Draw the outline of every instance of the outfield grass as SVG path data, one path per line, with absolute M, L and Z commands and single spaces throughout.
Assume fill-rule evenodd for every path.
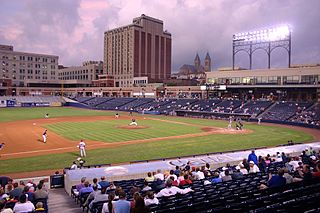
M 127 145 L 119 147 L 94 150 L 87 150 L 86 164 L 92 164 L 115 163 L 170 157 L 198 154 L 213 152 L 236 150 L 247 148 L 267 146 L 269 147 L 286 143 L 289 139 L 298 142 L 305 142 L 313 139 L 312 135 L 299 131 L 283 127 L 275 126 L 261 126 L 253 124 L 245 124 L 245 127 L 254 131 L 253 133 L 245 135 L 213 135 L 161 141 L 138 144 Z M 5 160 L 1 160 L 0 169 L 0 174 L 12 173 L 50 169 L 60 169 L 69 166 L 78 156 L 78 152 L 72 152 L 68 153 L 34 157 Z M 156 125 L 147 129 L 142 129 L 143 138 L 148 137 L 165 136 L 162 134 L 175 134 L 192 133 L 189 131 L 199 131 L 200 127 L 179 125 L 165 122 L 145 120 L 145 125 Z M 92 131 L 95 133 L 93 128 L 104 129 L 108 125 L 115 125 L 122 124 L 127 125 L 129 121 L 121 120 L 115 121 L 103 121 L 95 122 L 98 126 L 92 127 L 92 122 L 76 123 L 63 123 L 55 124 L 48 128 L 58 128 L 53 131 L 60 131 L 60 134 L 65 134 L 64 129 L 69 126 L 72 131 L 76 131 L 79 126 L 83 128 L 89 128 L 86 134 Z M 201 119 L 181 118 L 161 116 L 157 116 L 156 118 L 164 119 L 206 126 L 215 126 L 226 127 L 227 121 L 218 121 Z M 66 109 L 71 114 L 75 115 L 81 111 L 83 116 L 92 113 L 101 113 L 105 114 L 108 112 L 93 111 L 63 108 L 57 108 L 61 110 L 55 111 L 57 116 L 65 116 Z M 139 130 L 124 131 L 139 137 L 140 133 L 134 132 Z M 112 134 L 108 136 L 103 134 L 96 140 L 103 140 L 103 137 L 109 137 L 108 142 Z M 118 132 L 113 140 L 120 140 L 121 132 Z M 123 140 L 132 139 L 124 135 Z M 108 129 L 112 132 L 119 129 Z M 76 140 L 78 136 L 73 136 Z M 37 111 L 41 109 L 33 109 Z M 67 126 L 59 126 L 60 124 Z M 75 125 L 78 127 L 71 127 Z M 157 127 L 156 129 L 151 129 Z
M 0 122 L 14 121 L 21 120 L 28 120 L 33 119 L 44 118 L 45 114 L 48 113 L 50 117 L 54 117 L 75 116 L 85 116 L 106 115 L 112 115 L 115 113 L 106 111 L 91 110 L 63 107 L 49 107 L 27 108 L 20 108 L 16 107 L 14 108 L 0 108 Z

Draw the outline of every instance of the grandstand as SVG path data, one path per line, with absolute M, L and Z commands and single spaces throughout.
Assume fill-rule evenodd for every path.
M 80 102 L 96 109 L 131 111 L 151 113 L 154 114 L 166 114 L 166 115 L 179 113 L 178 115 L 183 116 L 188 115 L 209 117 L 213 116 L 223 118 L 229 118 L 229 116 L 237 116 L 249 120 L 253 120 L 257 118 L 262 118 L 262 121 L 273 122 L 280 122 L 293 125 L 306 125 L 312 127 L 319 127 L 319 116 L 320 118 L 319 104 L 314 102 L 271 101 L 269 100 L 251 100 L 247 101 L 228 99 L 208 99 L 162 99 L 140 98 L 122 98 L 80 97 L 74 99 Z

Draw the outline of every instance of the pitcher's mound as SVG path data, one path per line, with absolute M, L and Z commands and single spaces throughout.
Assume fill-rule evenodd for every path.
M 133 125 L 129 126 L 131 125 L 128 125 L 124 126 L 117 126 L 117 128 L 124 129 L 132 129 L 130 130 L 135 129 L 145 129 L 150 127 L 147 126 L 143 126 L 139 125 L 137 126 Z

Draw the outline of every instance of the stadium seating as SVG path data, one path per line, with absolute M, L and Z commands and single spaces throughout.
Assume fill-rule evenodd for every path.
M 320 105 L 319 103 L 315 103 L 315 104 L 308 108 L 299 112 L 299 111 L 291 118 L 290 119 L 291 122 L 294 122 L 306 124 L 314 126 L 320 126 Z
M 303 103 L 293 102 L 289 102 L 281 101 L 283 102 L 278 102 L 268 110 L 262 115 L 262 119 L 268 120 L 285 121 L 298 112 L 303 110 L 311 106 L 313 104 L 311 103 Z
M 119 110 L 129 111 L 130 110 L 137 111 L 141 111 L 140 105 L 141 106 L 143 105 L 151 102 L 155 100 L 151 98 L 138 98 L 130 102 L 125 104 L 125 105 L 119 107 Z
M 102 102 L 98 104 L 94 105 L 99 109 L 112 110 L 118 110 L 119 108 L 120 107 L 135 100 L 135 98 L 115 98 L 106 102 Z
M 270 106 L 271 106 L 272 102 L 270 101 L 249 101 L 247 102 L 239 107 L 239 108 L 235 110 L 235 113 L 244 114 L 254 115 L 258 115 Z
M 284 162 L 275 162 L 270 164 L 266 172 L 250 173 L 238 179 L 216 183 L 212 182 L 212 176 L 202 180 L 193 180 L 192 185 L 180 186 L 182 188 L 191 187 L 194 191 L 183 195 L 179 194 L 167 197 L 159 197 L 159 205 L 153 205 L 149 206 L 149 211 L 154 213 L 169 212 L 247 212 L 284 212 L 307 211 L 320 211 L 318 201 L 320 198 L 320 183 L 319 179 L 312 179 L 308 181 L 301 181 L 288 184 L 282 187 L 277 187 L 260 190 L 259 186 L 268 181 L 268 172 L 276 173 L 279 168 L 285 167 Z M 128 180 L 114 181 L 114 185 L 122 188 L 127 193 L 127 200 L 132 201 L 132 186 L 142 189 L 144 181 L 144 179 L 132 179 Z M 155 188 L 152 182 L 149 184 L 154 192 L 158 192 L 163 188 Z M 221 167 L 211 172 L 221 172 L 225 169 Z M 99 211 L 104 202 L 100 202 L 97 207 Z M 236 167 L 232 166 L 228 169 L 234 172 Z M 146 193 L 141 192 L 143 196 Z M 96 210 L 91 211 L 96 213 Z

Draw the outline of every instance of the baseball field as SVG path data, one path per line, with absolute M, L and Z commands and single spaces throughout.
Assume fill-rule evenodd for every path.
M 5 146 L 0 152 L 0 175 L 14 175 L 29 172 L 40 175 L 44 172 L 48 172 L 70 166 L 72 162 L 80 155 L 77 146 L 80 139 L 84 139 L 87 145 L 86 165 L 90 164 L 123 163 L 132 161 L 190 155 L 214 152 L 236 150 L 255 147 L 272 147 L 280 144 L 284 144 L 289 140 L 296 142 L 308 142 L 320 139 L 319 131 L 304 128 L 265 124 L 259 125 L 252 123 L 245 123 L 245 131 L 227 130 L 228 121 L 223 121 L 177 117 L 142 115 L 134 114 L 138 124 L 137 128 L 129 125 L 132 117 L 126 112 L 120 112 L 120 117 L 115 119 L 115 112 L 90 110 L 62 107 L 54 108 L 6 108 L 0 109 L 0 143 L 5 142 Z M 48 136 L 47 143 L 42 143 L 42 132 L 48 128 Z M 49 118 L 44 118 L 45 113 L 49 113 Z

